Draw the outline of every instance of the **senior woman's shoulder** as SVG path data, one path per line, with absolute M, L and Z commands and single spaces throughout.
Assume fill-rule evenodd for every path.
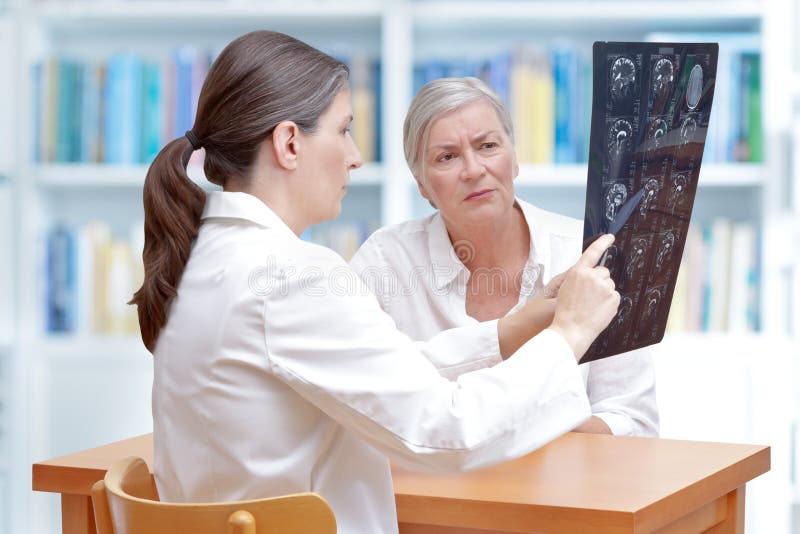
M 568 238 L 582 239 L 583 233 L 583 220 L 575 218 L 562 214 L 544 209 L 522 200 L 518 199 L 517 201 L 522 209 L 529 226 L 538 226 L 541 228 L 545 228 L 548 233 Z
M 405 258 L 414 258 L 421 259 L 420 256 L 426 254 L 431 226 L 438 215 L 434 214 L 428 216 L 382 227 L 371 234 L 358 250 L 350 261 L 350 265 L 358 271 L 360 267 L 388 264 L 391 257 L 393 264 Z

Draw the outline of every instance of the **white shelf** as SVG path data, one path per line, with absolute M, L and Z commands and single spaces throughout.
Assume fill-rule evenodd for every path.
M 148 165 L 115 165 L 93 164 L 47 164 L 37 166 L 34 171 L 37 183 L 42 186 L 53 188 L 79 188 L 92 187 L 115 188 L 142 188 L 148 168 Z M 366 164 L 352 172 L 350 186 L 378 185 L 382 182 L 383 168 L 381 164 L 371 163 Z M 202 168 L 198 165 L 190 165 L 188 172 L 191 179 L 205 188 L 210 189 L 216 187 L 205 179 Z
M 90 360 L 104 354 L 110 359 L 149 354 L 144 345 L 139 335 L 125 334 L 93 335 L 86 334 L 80 335 L 65 334 L 61 335 L 51 334 L 53 335 L 44 335 L 35 340 L 28 351 L 45 360 L 73 358 L 77 361 Z
M 525 164 L 520 166 L 520 173 L 515 183 L 517 187 L 530 186 L 557 187 L 585 187 L 587 174 L 587 164 L 569 165 L 539 165 Z M 711 187 L 761 187 L 764 182 L 764 169 L 761 164 L 708 164 L 701 167 L 699 182 L 700 188 Z
M 705 1 L 693 2 L 648 1 L 644 2 L 618 1 L 546 1 L 527 3 L 512 1 L 488 2 L 418 2 L 413 4 L 412 15 L 413 22 L 420 28 L 441 28 L 443 20 L 449 26 L 493 25 L 539 27 L 546 28 L 554 24 L 569 23 L 571 28 L 602 25 L 616 28 L 627 27 L 645 31 L 663 29 L 666 24 L 688 30 L 698 27 L 708 30 L 715 29 L 748 29 L 757 30 L 763 14 L 762 1 Z
M 36 179 L 39 184 L 46 187 L 61 188 L 103 187 L 114 188 L 141 188 L 147 171 L 147 166 L 139 165 L 66 164 L 39 165 L 35 171 Z M 587 170 L 586 164 L 554 165 L 524 164 L 520 166 L 520 174 L 516 182 L 516 186 L 579 187 L 585 186 Z M 710 164 L 702 167 L 700 177 L 700 187 L 757 187 L 763 185 L 764 168 L 759 164 Z M 352 173 L 351 186 L 380 185 L 384 171 L 382 164 L 365 164 Z M 189 177 L 201 185 L 207 185 L 200 166 L 189 166 Z
M 52 28 L 77 29 L 82 27 L 118 24 L 128 26 L 144 23 L 159 26 L 180 23 L 181 28 L 211 25 L 216 28 L 240 25 L 274 25 L 294 22 L 325 25 L 336 24 L 349 26 L 367 24 L 379 24 L 383 9 L 380 1 L 366 1 L 324 2 L 305 0 L 294 1 L 286 0 L 262 2 L 252 1 L 183 1 L 165 2 L 149 0 L 139 1 L 113 1 L 48 1 L 38 4 L 33 11 L 38 21 Z

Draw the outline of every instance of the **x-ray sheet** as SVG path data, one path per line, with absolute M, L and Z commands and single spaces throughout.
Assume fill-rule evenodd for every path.
M 622 353 L 659 342 L 663 337 L 692 211 L 712 103 L 717 67 L 718 45 L 714 43 L 653 43 L 595 42 L 593 50 L 593 104 L 584 231 L 584 248 L 603 233 L 615 233 L 616 241 L 600 261 L 610 270 L 621 297 L 618 313 L 585 354 L 582 363 Z

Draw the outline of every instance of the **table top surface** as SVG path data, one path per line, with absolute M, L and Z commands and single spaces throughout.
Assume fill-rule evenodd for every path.
M 477 471 L 454 475 L 434 475 L 417 473 L 396 466 L 392 468 L 399 518 L 403 521 L 403 509 L 415 510 L 414 514 L 424 516 L 435 502 L 439 508 L 455 507 L 449 512 L 461 514 L 503 512 L 519 508 L 559 511 L 604 513 L 640 523 L 650 517 L 663 516 L 665 510 L 685 508 L 720 497 L 770 469 L 770 450 L 768 446 L 671 440 L 574 433 L 568 433 L 523 458 Z M 92 484 L 101 478 L 114 461 L 127 456 L 140 456 L 153 468 L 152 433 L 33 464 L 33 490 L 88 495 Z

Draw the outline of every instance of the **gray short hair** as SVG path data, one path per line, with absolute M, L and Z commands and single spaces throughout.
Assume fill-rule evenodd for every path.
M 502 100 L 487 84 L 475 77 L 465 77 L 463 78 L 440 78 L 427 83 L 418 92 L 411 103 L 404 122 L 404 153 L 408 165 L 415 177 L 419 177 L 421 152 L 427 141 L 431 125 L 436 119 L 465 105 L 480 99 L 484 99 L 493 105 L 507 135 L 514 143 L 513 125 L 510 114 Z

